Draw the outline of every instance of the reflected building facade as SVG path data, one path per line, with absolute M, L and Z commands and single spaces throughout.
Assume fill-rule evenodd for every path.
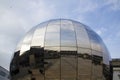
M 109 54 L 101 38 L 92 30 L 87 26 L 79 22 L 73 20 L 65 19 L 53 19 L 55 20 L 50 20 L 46 22 L 44 22 L 38 25 L 29 31 L 25 36 L 20 42 L 17 47 L 14 53 L 12 60 L 10 64 L 10 68 L 11 80 L 111 80 L 110 75 L 111 77 L 110 70 L 110 66 L 109 62 L 110 58 Z
M 4 68 L 0 66 L 0 80 L 9 80 L 9 71 Z
M 119 58 L 116 58 L 112 59 L 111 63 L 113 71 L 113 80 L 120 80 L 120 59 Z

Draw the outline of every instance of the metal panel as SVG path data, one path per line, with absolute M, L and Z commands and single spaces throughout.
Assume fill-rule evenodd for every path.
M 61 53 L 60 51 L 61 57 L 61 79 L 64 80 L 76 80 L 77 78 L 77 51 L 75 50 L 67 50 L 67 49 L 65 50 L 64 51 L 63 47 L 61 47 Z M 70 49 L 69 48 L 69 47 L 66 48 Z M 74 48 L 74 47 L 73 46 L 73 48 Z
M 82 48 L 78 48 L 78 80 L 91 80 L 91 78 L 92 72 L 91 74 L 92 68 L 92 63 L 91 54 L 91 50 L 89 49 Z
M 62 24 L 61 22 L 61 35 L 60 33 L 61 37 L 60 35 L 61 39 L 61 46 L 76 46 L 76 39 L 73 25 L 69 24 Z
M 101 51 L 102 53 L 101 48 L 101 44 L 100 46 L 101 41 L 98 41 L 100 40 L 96 37 L 98 36 L 96 33 L 89 29 L 90 30 L 86 29 L 88 33 L 89 39 L 90 39 L 91 47 L 93 50 Z
M 79 23 L 75 22 L 74 21 L 73 25 L 75 28 L 76 35 L 77 41 L 77 46 L 80 47 L 86 48 L 90 48 L 90 43 L 88 35 L 83 25 Z
M 43 24 L 39 26 L 38 26 L 35 31 L 33 37 L 31 44 L 31 48 L 32 46 L 36 46 L 43 47 L 44 45 L 44 40 L 45 32 L 47 24 Z
M 30 50 L 31 40 L 32 42 L 32 37 L 34 33 L 34 28 L 32 31 L 28 32 L 24 39 L 23 40 L 20 52 L 20 56 L 21 55 L 27 51 Z
M 45 41 L 45 46 L 60 46 L 60 25 L 50 25 L 48 24 L 46 32 Z
M 53 79 L 60 80 L 60 56 L 59 52 L 60 54 L 59 50 L 60 52 L 60 47 L 45 47 L 44 56 L 44 62 L 45 76 L 45 80 L 50 80 L 52 79 L 55 80 Z

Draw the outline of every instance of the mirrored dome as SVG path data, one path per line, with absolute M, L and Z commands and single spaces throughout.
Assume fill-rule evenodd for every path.
M 50 20 L 46 22 L 44 22 L 38 25 L 29 31 L 25 36 L 20 42 L 17 47 L 15 51 L 11 62 L 10 67 L 11 80 L 110 80 L 110 73 L 109 58 L 109 54 L 101 38 L 91 29 L 87 26 L 79 22 L 73 20 L 65 19 L 53 19 L 55 20 Z

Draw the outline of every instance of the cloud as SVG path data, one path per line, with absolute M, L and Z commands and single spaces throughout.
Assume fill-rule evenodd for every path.
M 97 9 L 98 8 L 98 4 L 94 1 L 86 0 L 80 0 L 79 2 L 78 0 L 78 5 L 76 9 L 75 10 L 78 14 L 78 12 L 83 13 L 91 12 Z
M 11 55 L 9 55 L 10 53 L 7 54 L 0 51 L 0 66 L 5 67 L 3 68 L 9 69 L 10 59 L 11 61 Z
M 0 58 L 0 65 L 8 69 L 9 69 L 9 64 L 8 64 L 10 61 L 12 55 L 16 46 L 16 45 L 19 41 L 22 36 L 32 27 L 36 25 L 42 21 L 46 20 L 44 19 L 49 19 L 49 18 L 54 16 L 54 6 L 50 5 L 49 6 L 49 7 L 44 4 L 45 3 L 39 0 L 38 1 L 36 0 L 32 0 L 28 1 L 26 0 L 22 1 L 18 1 L 18 2 L 14 0 L 11 0 L 10 5 L 7 0 L 1 2 L 3 2 L 2 6 L 1 4 L 0 7 L 0 56 L 1 54 Z M 5 61 L 5 63 L 1 62 L 1 61 Z
M 52 18 L 55 14 L 55 10 L 56 12 L 54 5 L 50 4 L 46 4 L 48 3 L 44 0 L 31 0 L 27 1 L 29 0 L 20 1 L 16 1 L 14 0 L 14 6 L 13 4 L 12 8 L 16 13 L 17 14 L 18 14 L 24 18 L 26 22 L 27 21 L 29 22 L 27 23 L 31 26 L 27 26 L 26 28 L 30 28 L 36 25 L 42 21 L 46 21 L 44 20 Z
M 97 34 L 98 33 L 101 37 L 104 33 L 104 36 L 106 31 L 107 33 L 107 29 L 103 27 L 99 27 L 99 29 L 95 30 Z
M 24 31 L 25 33 L 25 26 L 27 26 L 27 22 L 23 19 L 25 18 L 23 18 L 19 15 L 15 13 L 16 12 L 9 9 L 2 7 L 0 7 L 0 15 L 1 13 L 0 18 L 0 23 L 1 21 L 0 26 L 0 32 L 8 32 L 12 33 L 9 31 L 13 30 L 17 31 L 21 29 L 23 33 Z
M 120 10 L 120 0 L 104 0 L 106 6 L 107 4 L 111 10 L 116 10 L 114 11 L 119 10 Z
M 15 45 L 16 47 L 14 40 L 15 42 L 15 40 L 11 38 L 12 37 L 5 35 L 1 35 L 0 33 L 0 66 L 2 66 L 6 68 L 7 69 L 9 69 L 9 65 L 11 58 L 12 54 L 14 51 Z M 4 62 L 3 63 L 3 61 L 4 61 Z
M 101 32 L 103 31 L 99 30 L 95 32 L 100 35 L 103 33 Z
M 7 69 L 9 69 L 9 65 L 11 58 L 11 56 L 13 53 L 16 45 L 19 40 L 23 35 L 24 33 L 25 35 L 26 29 L 25 31 L 25 26 L 27 26 L 27 23 L 20 15 L 16 14 L 17 13 L 13 10 L 8 8 L 9 7 L 4 6 L 0 6 L 0 66 L 2 66 L 6 68 Z
M 105 29 L 106 24 L 111 24 L 106 26 L 110 28 L 110 27 L 112 23 L 110 19 L 107 17 L 109 17 L 116 14 L 109 15 L 106 11 L 103 10 L 109 9 L 115 11 L 116 11 L 120 10 L 120 0 L 102 0 L 98 1 L 94 0 L 90 1 L 91 0 L 65 0 L 64 2 L 59 0 L 51 0 L 53 1 L 45 0 L 0 0 L 0 55 L 2 54 L 2 56 L 0 56 L 0 62 L 1 61 L 5 60 L 6 62 L 5 63 L 1 62 L 0 63 L 4 66 L 9 62 L 10 58 L 8 59 L 6 59 L 6 54 L 10 56 L 11 56 L 14 51 L 15 48 L 20 39 L 29 29 L 38 24 L 49 19 L 54 18 L 70 18 L 81 22 L 87 24 L 95 29 L 98 34 L 103 37 L 107 44 L 111 46 L 111 44 L 114 45 L 116 44 L 112 41 L 115 41 L 119 39 L 120 33 L 115 33 L 118 35 L 116 35 L 117 37 L 114 37 L 114 36 L 115 32 L 115 31 L 112 30 L 115 28 L 107 30 L 106 27 Z M 99 26 L 103 26 L 100 28 L 96 28 L 96 26 L 99 22 Z M 105 13 L 105 16 L 103 16 L 103 13 Z M 118 22 L 114 23 L 117 24 Z M 110 48 L 111 50 L 113 49 L 111 48 Z M 120 30 L 120 29 L 116 29 L 119 30 Z M 4 59 L 2 58 L 5 57 Z M 100 21 L 101 19 L 101 23 Z M 114 26 L 116 26 L 115 24 Z M 113 36 L 114 38 L 113 40 Z M 117 44 L 117 42 L 115 43 Z M 105 12 L 102 12 L 103 11 Z M 100 15 L 97 15 L 98 14 Z M 104 17 L 101 17 L 102 16 Z M 115 22 L 115 19 L 114 20 Z M 111 31 L 113 32 L 110 32 Z

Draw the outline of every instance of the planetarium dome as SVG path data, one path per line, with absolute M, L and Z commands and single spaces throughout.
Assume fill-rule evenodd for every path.
M 17 47 L 15 51 L 12 59 L 10 64 L 10 68 L 11 80 L 110 80 L 110 68 L 109 59 L 110 57 L 106 47 L 105 46 L 101 38 L 91 29 L 87 26 L 79 22 L 73 20 L 65 19 L 55 19 L 44 22 L 38 25 L 29 31 L 25 36 L 20 42 Z

